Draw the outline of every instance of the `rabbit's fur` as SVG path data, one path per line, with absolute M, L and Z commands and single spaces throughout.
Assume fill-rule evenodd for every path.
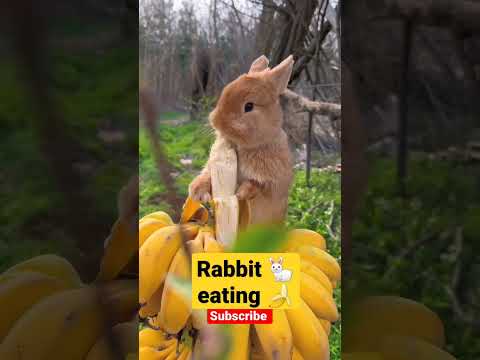
M 216 133 L 216 140 L 211 150 L 210 158 L 214 157 L 219 143 L 226 140 L 236 149 L 238 161 L 238 184 L 237 195 L 240 200 L 245 199 L 251 200 L 252 224 L 263 224 L 283 222 L 286 214 L 289 188 L 293 178 L 293 165 L 286 134 L 282 128 L 283 116 L 279 101 L 280 94 L 286 89 L 293 67 L 293 57 L 290 56 L 273 69 L 268 68 L 268 60 L 264 55 L 253 62 L 248 73 L 242 75 L 225 87 L 214 110 L 210 113 L 209 120 Z M 189 188 L 189 194 L 193 199 L 204 202 L 211 200 L 211 183 L 208 162 L 199 176 L 192 181 Z M 248 107 L 247 102 L 253 105 L 252 111 L 247 111 Z

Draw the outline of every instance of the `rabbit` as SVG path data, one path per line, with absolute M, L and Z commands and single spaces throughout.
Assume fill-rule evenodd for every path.
M 284 222 L 286 215 L 289 189 L 293 179 L 293 163 L 286 133 L 282 130 L 283 115 L 279 101 L 280 94 L 286 90 L 292 71 L 294 61 L 291 55 L 271 70 L 268 66 L 269 60 L 263 55 L 253 62 L 248 73 L 240 76 L 224 88 L 216 106 L 209 116 L 210 123 L 215 131 L 216 139 L 210 152 L 210 159 L 214 158 L 219 144 L 226 140 L 236 151 L 238 162 L 237 196 L 239 200 L 250 200 L 251 210 L 251 224 L 271 224 Z M 203 202 L 211 201 L 211 182 L 208 161 L 203 170 L 192 182 L 189 187 L 189 195 L 192 199 Z
M 290 280 L 292 275 L 292 271 L 290 270 L 283 270 L 282 263 L 283 263 L 283 259 L 281 256 L 278 261 L 279 262 L 275 262 L 271 257 L 270 260 L 271 266 L 271 270 L 273 273 L 276 281 L 282 282 L 286 282 Z

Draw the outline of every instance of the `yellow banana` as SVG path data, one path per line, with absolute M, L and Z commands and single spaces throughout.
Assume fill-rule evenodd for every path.
M 116 351 L 123 356 L 126 356 L 130 353 L 136 352 L 138 348 L 138 322 L 127 322 L 115 325 L 111 330 L 110 336 L 113 336 L 114 344 L 120 346 Z M 101 360 L 116 359 L 118 358 L 117 354 L 112 351 L 110 340 L 106 335 L 100 338 L 90 350 L 85 360 Z
M 428 360 L 432 359 L 439 360 L 457 360 L 453 356 L 438 347 L 420 339 L 410 336 L 392 336 L 384 339 L 382 343 L 381 350 L 380 352 L 385 359 L 400 360 L 408 360 L 412 359 L 419 360 Z
M 192 327 L 198 330 L 202 329 L 206 326 L 207 322 L 207 314 L 206 310 L 202 309 L 192 309 L 191 317 L 192 321 Z
M 167 225 L 174 225 L 174 223 L 170 216 L 165 212 L 161 211 L 157 211 L 157 212 L 152 213 L 145 216 L 140 219 L 140 223 L 141 223 L 148 219 L 155 219 L 161 221 Z
M 175 350 L 175 349 L 169 353 L 165 359 L 166 360 L 176 360 L 177 358 L 177 354 Z
M 185 346 L 181 352 L 178 358 L 178 360 L 190 360 L 192 356 L 192 351 L 190 347 Z
M 43 360 L 49 359 L 54 360 L 60 359 L 83 360 L 103 330 L 104 322 L 94 290 L 88 287 L 79 289 L 70 290 L 54 294 L 37 303 L 31 308 L 18 320 L 5 338 L 0 348 L 0 358 L 12 360 L 34 359 Z
M 302 246 L 309 246 L 316 247 L 323 250 L 326 250 L 326 242 L 323 236 L 316 232 L 308 229 L 295 229 L 288 232 L 287 237 L 286 243 L 283 247 L 284 252 L 295 252 L 295 250 Z
M 302 300 L 300 304 L 297 307 L 285 310 L 286 315 L 293 335 L 293 344 L 305 360 L 329 360 L 329 347 L 328 338 L 319 321 L 315 316 L 315 315 L 305 302 Z
M 164 285 L 162 284 L 155 292 L 147 302 L 147 303 L 142 306 L 139 310 L 139 314 L 140 318 L 144 319 L 148 317 L 156 316 L 160 310 L 162 298 L 163 289 Z
M 324 273 L 318 268 L 308 261 L 304 260 L 301 260 L 301 272 L 309 275 L 314 278 L 326 289 L 329 294 L 333 294 L 333 287 L 327 275 Z
M 18 319 L 29 309 L 36 303 L 50 295 L 66 289 L 65 283 L 53 277 L 40 273 L 23 271 L 16 274 L 12 273 L 4 278 L 0 284 L 0 308 L 3 309 L 2 318 L 0 322 L 0 343 Z
M 182 238 L 178 226 L 169 226 L 156 231 L 148 238 L 139 251 L 139 300 L 140 304 L 145 304 L 164 281 L 169 267 L 172 260 L 181 245 Z
M 170 347 L 166 349 L 160 350 L 156 350 L 155 348 L 149 347 L 140 347 L 139 352 L 139 358 L 142 360 L 163 360 L 167 359 L 169 355 L 174 354 L 175 354 L 175 349 L 174 347 Z
M 14 274 L 27 271 L 42 273 L 57 279 L 65 284 L 66 287 L 73 288 L 83 286 L 79 275 L 71 263 L 64 258 L 54 254 L 46 254 L 31 258 L 25 261 L 19 263 L 6 270 L 2 275 L 10 274 Z
M 294 347 L 293 351 L 292 360 L 304 360 L 304 359 L 298 350 Z
M 213 234 L 213 233 L 206 231 L 204 237 L 204 251 L 210 253 L 224 252 L 224 248 L 215 238 Z
M 158 330 L 150 328 L 143 328 L 139 333 L 139 340 L 138 338 L 139 347 L 152 347 L 158 349 L 164 349 L 173 345 L 177 345 L 177 339 L 174 337 L 166 333 L 162 330 Z
M 412 336 L 426 341 L 442 349 L 445 343 L 445 336 L 443 324 L 439 317 L 432 311 L 422 304 L 405 298 L 393 296 L 371 296 L 365 298 L 354 304 L 350 304 L 351 312 L 348 316 L 351 320 L 345 328 L 343 333 L 344 339 L 342 346 L 345 352 L 378 352 L 381 341 L 385 336 L 392 335 L 399 335 Z
M 95 288 L 96 291 L 97 301 L 101 301 L 103 311 L 108 311 L 108 314 L 112 321 L 119 323 L 129 321 L 138 309 L 138 280 L 117 280 Z
M 97 281 L 107 281 L 116 278 L 138 251 L 137 246 L 137 234 L 125 220 L 119 219 L 112 228 L 111 233 L 105 247 L 103 256 L 101 261 L 99 273 L 97 275 Z
M 255 324 L 255 328 L 262 348 L 268 360 L 276 360 L 291 359 L 293 348 L 292 333 L 284 310 L 274 309 L 273 312 L 273 320 L 272 324 Z
M 188 242 L 187 241 L 187 245 L 192 253 L 204 252 L 204 240 L 206 231 L 211 231 L 203 227 L 199 232 L 195 239 Z M 192 309 L 191 316 L 192 321 L 192 325 L 195 329 L 199 330 L 204 328 L 207 322 L 206 310 Z
M 148 218 L 150 219 L 145 219 L 143 222 L 139 223 L 139 233 L 138 235 L 139 239 L 138 248 L 142 248 L 141 247 L 146 240 L 151 234 L 157 230 L 167 226 L 173 226 L 172 224 L 168 224 L 160 220 L 152 218 Z
M 236 324 L 232 325 L 231 332 L 231 340 L 232 340 L 230 348 L 229 353 L 226 358 L 228 360 L 248 360 L 250 352 L 250 340 L 249 342 L 250 334 L 250 324 Z
M 306 260 L 310 262 L 326 274 L 331 281 L 337 281 L 341 279 L 341 270 L 337 260 L 325 251 L 316 247 L 308 246 L 301 246 L 297 250 L 303 260 Z
M 184 327 L 191 313 L 191 300 L 185 298 L 185 295 L 181 293 L 168 278 L 164 286 L 164 290 L 162 296 L 160 311 L 153 322 L 153 326 L 161 328 L 171 334 L 176 334 Z M 183 248 L 180 248 L 173 259 L 169 269 L 169 276 L 184 280 L 190 278 L 189 260 Z
M 331 331 L 331 325 L 330 321 L 323 319 L 318 319 L 321 325 L 325 332 L 326 332 L 327 336 L 329 336 Z
M 275 299 L 274 299 L 269 306 L 271 308 L 278 308 L 284 305 L 286 301 L 286 298 L 284 297 L 280 297 Z
M 334 322 L 338 320 L 339 314 L 335 303 L 331 295 L 313 278 L 307 274 L 303 274 L 300 280 L 300 290 L 301 296 L 308 306 L 310 307 L 317 317 Z
M 205 251 L 204 247 L 204 243 L 205 235 L 207 232 L 211 232 L 209 228 L 205 227 L 202 227 L 198 232 L 197 236 L 192 240 L 189 240 L 187 243 L 192 253 L 204 252 Z

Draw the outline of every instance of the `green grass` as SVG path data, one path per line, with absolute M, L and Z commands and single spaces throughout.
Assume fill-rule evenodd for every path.
M 164 124 L 160 124 L 158 131 L 158 135 L 169 161 L 173 166 L 178 174 L 176 176 L 176 188 L 179 194 L 186 197 L 187 193 L 188 185 L 193 178 L 201 169 L 208 155 L 213 139 L 212 135 L 207 131 L 205 125 L 198 122 L 175 126 Z M 145 129 L 141 128 L 139 142 L 139 155 L 140 163 L 139 167 L 140 177 L 140 217 L 144 215 L 161 208 L 166 210 L 171 211 L 161 196 L 165 189 L 159 179 L 159 175 L 151 149 L 150 142 L 148 135 Z M 180 163 L 180 160 L 186 158 L 192 158 L 192 165 L 187 168 Z M 181 117 L 179 113 L 162 114 L 164 118 L 173 119 Z
M 341 257 L 340 234 L 340 207 L 341 203 L 340 188 L 340 175 L 329 171 L 320 171 L 314 170 L 312 174 L 311 187 L 307 187 L 304 171 L 297 171 L 290 195 L 287 225 L 292 228 L 308 228 L 323 234 L 327 240 L 329 252 L 340 261 Z M 176 178 L 176 186 L 179 194 L 186 197 L 188 184 L 201 169 L 207 159 L 213 139 L 212 135 L 206 130 L 205 124 L 197 122 L 174 126 L 163 123 L 159 126 L 158 134 L 169 160 L 179 174 Z M 151 153 L 150 142 L 145 130 L 140 130 L 140 212 L 141 216 L 153 211 L 162 210 L 171 211 L 162 197 L 163 187 L 159 179 L 158 171 Z M 341 326 L 340 322 L 333 327 L 330 340 L 332 360 L 340 360 L 341 340 Z M 162 114 L 161 118 L 170 120 L 182 118 L 182 114 L 177 113 Z M 339 285 L 335 290 L 335 299 L 340 310 L 341 302 L 341 291 Z M 193 160 L 191 167 L 185 168 L 179 161 L 185 158 L 189 158 Z

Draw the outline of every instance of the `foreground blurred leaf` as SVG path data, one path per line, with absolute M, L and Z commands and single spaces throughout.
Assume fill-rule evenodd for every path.
M 279 250 L 286 239 L 286 232 L 284 229 L 277 227 L 254 227 L 240 234 L 233 247 L 232 252 L 243 253 L 256 253 L 275 252 Z

